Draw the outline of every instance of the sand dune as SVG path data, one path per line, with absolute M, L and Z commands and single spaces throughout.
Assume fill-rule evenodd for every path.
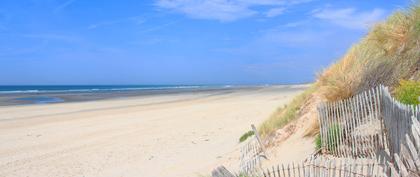
M 52 176 L 140 176 L 149 177 L 172 176 L 197 176 L 201 174 L 206 174 L 225 157 L 239 147 L 238 142 L 239 136 L 249 129 L 251 123 L 258 124 L 266 118 L 279 106 L 289 101 L 293 96 L 302 91 L 302 87 L 287 88 L 281 87 L 267 87 L 261 88 L 207 92 L 190 94 L 158 95 L 146 97 L 135 97 L 98 101 L 44 105 L 16 106 L 0 107 L 0 176 L 6 177 L 13 176 L 45 177 Z

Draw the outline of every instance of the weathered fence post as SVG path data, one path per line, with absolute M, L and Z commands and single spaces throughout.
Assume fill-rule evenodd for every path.
M 254 134 L 261 148 L 266 159 L 268 159 L 266 152 L 265 147 L 262 141 L 256 128 L 253 123 L 252 125 L 251 123 L 251 127 L 254 132 Z

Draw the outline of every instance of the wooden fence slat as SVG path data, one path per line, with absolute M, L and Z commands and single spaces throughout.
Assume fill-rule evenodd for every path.
M 326 133 L 327 141 L 327 150 L 332 152 L 330 153 L 333 153 L 332 149 L 331 151 L 331 146 L 330 142 L 332 142 L 332 137 L 329 133 L 331 125 L 331 108 L 330 103 L 325 104 L 327 105 L 326 108 L 327 113 L 326 115 L 327 125 L 326 129 L 327 127 L 327 135 Z
M 395 164 L 397 165 L 398 169 L 402 176 L 408 176 L 408 172 L 407 170 L 400 159 L 398 155 L 394 154 Z
M 332 120 L 333 122 L 331 124 L 332 127 L 335 127 L 336 131 L 339 129 L 336 127 L 340 126 L 338 124 L 338 115 L 337 106 L 337 102 L 333 102 L 333 108 L 332 106 L 333 111 Z M 339 137 L 338 133 L 335 132 L 333 135 L 334 135 L 334 142 L 333 146 L 335 153 L 336 156 L 340 156 L 340 154 L 338 146 L 340 139 L 339 141 Z
M 346 121 L 345 120 L 347 127 L 346 125 L 346 130 L 347 130 L 346 134 L 349 138 L 348 139 L 349 148 L 351 149 L 349 153 L 350 154 L 353 156 L 356 154 L 354 143 L 351 142 L 355 142 L 354 136 L 351 133 L 352 128 L 353 130 L 353 120 L 352 122 L 350 113 L 353 113 L 350 110 L 350 99 L 346 99 L 348 100 L 345 100 L 345 105 Z M 348 121 L 349 120 L 351 121 Z
M 285 169 L 283 163 L 282 166 L 282 171 L 283 177 L 286 177 L 285 173 Z
M 301 171 L 300 164 L 298 162 L 297 167 L 298 177 L 301 177 Z

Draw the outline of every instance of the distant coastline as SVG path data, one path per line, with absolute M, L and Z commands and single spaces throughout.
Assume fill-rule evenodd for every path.
M 67 85 L 69 86 L 59 85 L 56 86 L 52 85 L 47 86 L 39 85 L 40 86 L 33 85 L 29 86 L 0 86 L 0 106 L 20 105 L 37 104 L 48 104 L 68 102 L 95 101 L 94 100 L 112 99 L 124 97 L 143 96 L 170 94 L 172 94 L 206 92 L 217 91 L 226 91 L 240 89 L 247 89 L 259 87 L 278 86 L 294 86 L 292 85 Z
M 8 94 L 31 93 L 72 93 L 101 92 L 124 91 L 147 90 L 159 90 L 180 89 L 184 89 L 201 88 L 210 87 L 212 86 L 190 85 L 23 85 L 21 86 L 0 86 L 0 94 Z M 217 86 L 220 87 L 230 87 L 227 85 L 225 86 Z

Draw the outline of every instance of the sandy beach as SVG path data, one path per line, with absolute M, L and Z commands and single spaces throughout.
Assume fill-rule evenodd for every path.
M 241 146 L 237 141 L 243 133 L 250 129 L 251 124 L 257 125 L 267 118 L 277 107 L 282 106 L 303 90 L 305 86 L 272 86 L 256 88 L 224 90 L 205 92 L 118 98 L 94 101 L 38 105 L 12 106 L 0 106 L 0 176 L 5 177 L 19 176 L 38 177 L 100 176 L 149 177 L 187 177 L 204 175 L 208 176 L 213 168 Z

